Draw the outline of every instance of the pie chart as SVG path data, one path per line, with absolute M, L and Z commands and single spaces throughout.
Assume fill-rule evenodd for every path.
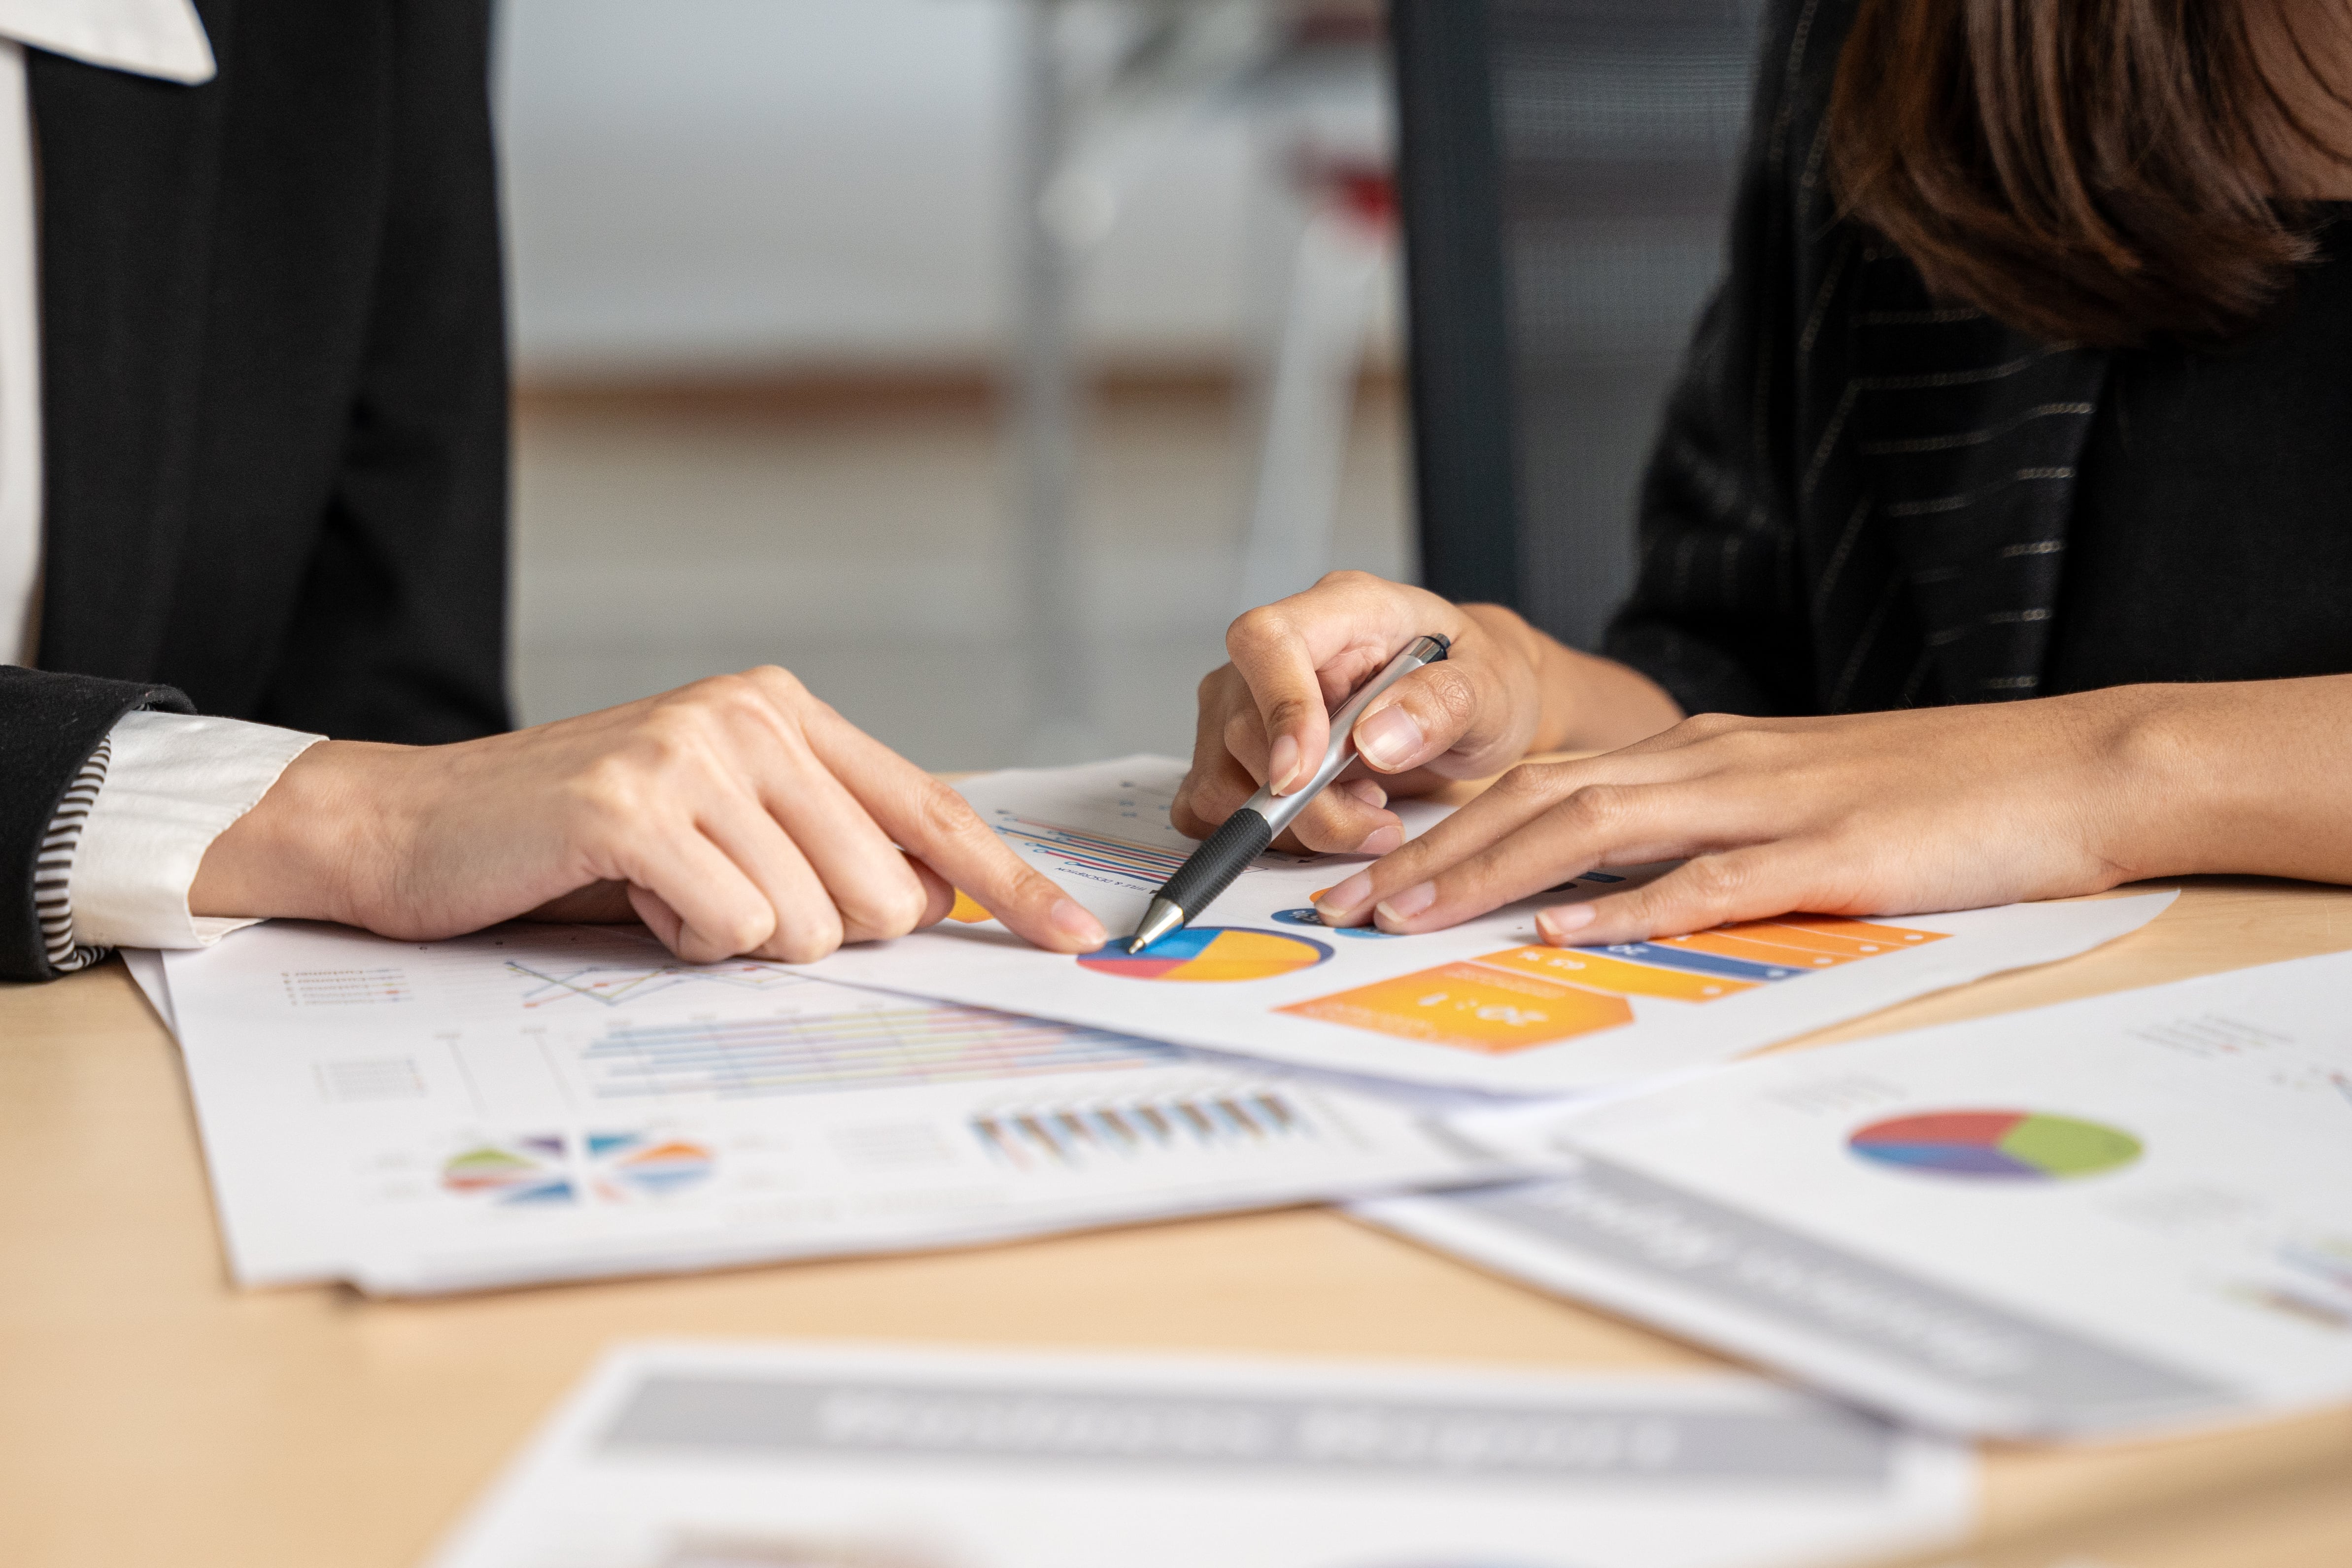
M 1880 1163 L 1943 1175 L 1994 1180 L 2046 1181 L 2083 1177 L 2117 1169 L 2137 1160 L 2144 1149 L 2139 1140 L 2127 1132 L 2094 1122 L 2048 1113 L 2007 1110 L 1954 1110 L 1885 1120 L 1862 1128 L 1849 1137 L 1849 1147 L 1862 1158 Z
M 1139 954 L 1128 954 L 1121 940 L 1077 959 L 1081 966 L 1097 973 L 1135 980 L 1222 983 L 1263 979 L 1296 972 L 1324 963 L 1334 950 L 1321 942 L 1302 936 L 1239 928 L 1191 927 L 1170 934 Z
M 557 1135 L 517 1138 L 503 1143 L 485 1144 L 464 1151 L 448 1159 L 442 1167 L 441 1184 L 451 1193 L 503 1205 L 567 1204 L 575 1201 L 575 1193 L 565 1165 L 563 1139 Z

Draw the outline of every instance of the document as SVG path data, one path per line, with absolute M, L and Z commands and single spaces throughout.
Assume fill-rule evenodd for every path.
M 1571 950 L 1542 945 L 1533 921 L 1538 909 L 1619 889 L 1661 868 L 1606 869 L 1449 931 L 1406 937 L 1320 925 L 1312 900 L 1367 862 L 1360 857 L 1265 856 L 1192 926 L 1132 957 L 1118 939 L 1133 930 L 1151 894 L 1195 847 L 1167 822 L 1182 763 L 1141 756 L 1080 768 L 989 774 L 958 786 L 1013 848 L 1101 917 L 1116 940 L 1099 953 L 1075 958 L 1031 949 L 966 899 L 941 926 L 892 942 L 845 949 L 814 968 L 829 978 L 1341 1071 L 1515 1095 L 1577 1094 L 1704 1065 L 1996 972 L 2068 957 L 2139 928 L 2170 904 L 2172 892 L 1866 921 L 1798 914 L 1662 941 Z M 1444 817 L 1447 808 L 1404 801 L 1399 810 L 1416 835 Z
M 681 964 L 636 928 L 516 926 L 448 942 L 404 944 L 328 926 L 278 922 L 236 934 L 210 951 L 168 953 L 163 1012 L 176 1016 L 231 1262 L 248 1286 L 341 1278 L 383 1294 L 441 1291 L 577 1277 L 957 1244 L 1167 1215 L 1280 1205 L 1476 1180 L 1522 1169 L 1488 1160 L 1435 1125 L 1430 1105 L 1373 1096 L 1306 1075 L 1216 1060 L 1132 1036 L 845 988 L 778 963 Z
M 1778 1368 L 1893 1415 L 1962 1431 L 2019 1436 L 2095 1436 L 2206 1424 L 2352 1399 L 2352 1034 L 2345 1026 L 2352 953 L 2255 968 L 1936 1029 L 1768 1058 L 1571 1117 L 1540 1112 L 1468 1118 L 1467 1131 L 1491 1144 L 1549 1145 L 1581 1159 L 1572 1174 L 1458 1196 L 1377 1203 L 1358 1212 L 1433 1247 Z
M 432 1561 L 435 1568 L 1418 1568 L 1480 1563 L 1533 1568 L 1785 1568 L 1934 1547 L 1964 1531 L 1973 1504 L 1974 1468 L 1967 1451 L 1744 1376 L 1610 1377 L 1320 1363 L 962 1353 L 835 1346 L 720 1344 L 625 1346 L 607 1355 Z

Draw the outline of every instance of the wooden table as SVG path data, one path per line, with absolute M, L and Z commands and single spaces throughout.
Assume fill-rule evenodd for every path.
M 117 963 L 47 986 L 0 988 L 0 1564 L 276 1568 L 413 1564 L 607 1342 L 642 1335 L 815 1336 L 995 1345 L 1198 1350 L 1457 1361 L 1559 1369 L 1709 1366 L 1714 1358 L 1622 1320 L 1542 1297 L 1318 1210 L 1180 1223 L 958 1253 L 528 1290 L 453 1300 L 383 1303 L 333 1287 L 243 1294 L 227 1284 L 177 1051 Z M 1993 1452 L 1973 1568 L 2340 1568 L 2352 1563 L 2352 1410 L 2213 1436 L 2098 1450 Z M 2202 879 L 2153 925 L 2092 955 L 1986 981 L 1810 1037 L 1810 1044 L 1954 1020 L 2268 961 L 2352 948 L 2352 890 L 2243 879 Z

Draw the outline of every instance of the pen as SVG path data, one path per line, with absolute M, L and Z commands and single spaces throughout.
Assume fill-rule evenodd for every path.
M 1446 658 L 1451 645 L 1444 636 L 1420 637 L 1360 689 L 1332 715 L 1326 753 L 1315 774 L 1292 794 L 1277 798 L 1262 787 L 1189 857 L 1153 898 L 1138 930 L 1127 942 L 1127 952 L 1135 954 L 1182 926 L 1204 910 L 1306 806 L 1357 759 L 1351 731 L 1371 702 L 1406 674 Z

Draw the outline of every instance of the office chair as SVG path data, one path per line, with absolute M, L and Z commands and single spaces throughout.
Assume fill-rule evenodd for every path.
M 1759 0 L 1391 0 L 1391 28 L 1399 100 L 1399 174 L 1406 258 L 1411 390 L 1423 581 L 1451 598 L 1503 602 L 1574 646 L 1593 647 L 1632 579 L 1635 493 L 1659 416 L 1697 312 L 1717 277 L 1759 13 Z

